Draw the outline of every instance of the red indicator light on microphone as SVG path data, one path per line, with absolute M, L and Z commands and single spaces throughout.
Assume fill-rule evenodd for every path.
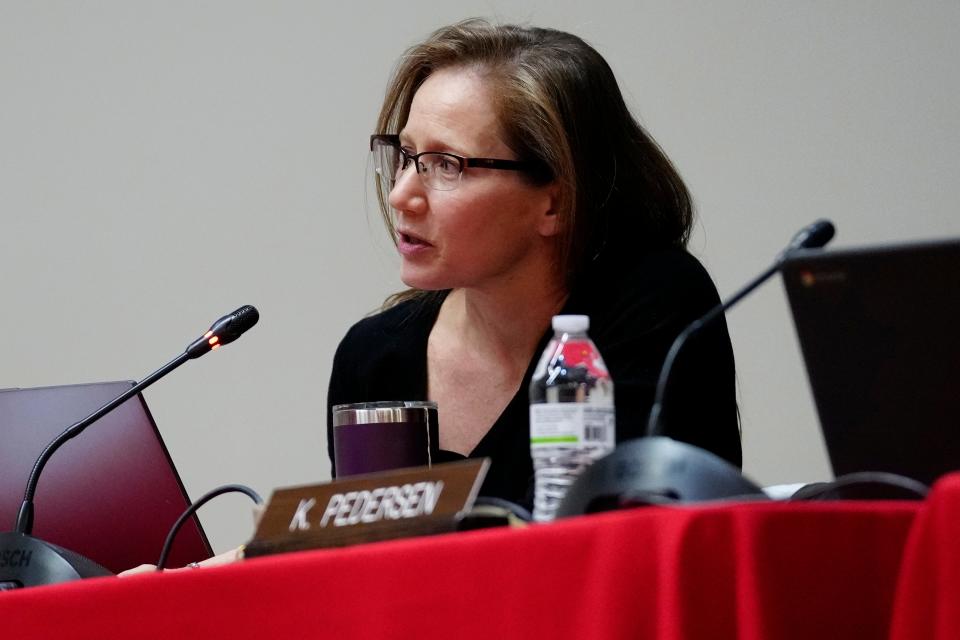
M 220 346 L 217 344 L 219 340 L 218 336 L 212 336 L 214 337 L 209 338 L 208 343 L 213 346 Z
M 214 350 L 220 347 L 222 345 L 218 344 L 213 344 L 211 348 L 211 350 Z

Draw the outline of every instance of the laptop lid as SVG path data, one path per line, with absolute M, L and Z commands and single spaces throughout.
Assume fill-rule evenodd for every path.
M 35 498 L 34 536 L 84 555 L 115 573 L 145 563 L 156 563 L 168 531 L 190 502 L 143 397 L 138 394 L 64 444 L 50 459 L 39 480 Z M 131 387 L 131 382 L 111 382 L 0 391 L 0 530 L 12 530 L 29 475 L 40 452 L 57 434 Z M 170 555 L 169 566 L 180 566 L 212 556 L 210 546 L 196 516 L 182 527 Z
M 782 268 L 784 283 L 833 470 L 837 476 L 858 471 L 885 471 L 907 476 L 928 484 L 946 472 L 960 468 L 960 239 L 946 241 L 823 252 L 804 252 L 791 257 Z

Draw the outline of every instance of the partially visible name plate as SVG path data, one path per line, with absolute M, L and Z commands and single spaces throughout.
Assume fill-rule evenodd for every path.
M 274 490 L 252 539 L 246 546 L 244 554 L 248 557 L 291 551 L 338 546 L 454 531 L 458 523 L 472 506 L 490 464 L 487 458 L 353 476 L 323 484 Z

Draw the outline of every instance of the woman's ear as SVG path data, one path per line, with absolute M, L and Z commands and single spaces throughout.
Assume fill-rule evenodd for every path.
M 542 211 L 539 215 L 538 228 L 539 234 L 543 237 L 553 237 L 560 233 L 560 217 L 558 213 L 559 189 L 555 181 L 543 187 L 544 191 L 544 207 Z

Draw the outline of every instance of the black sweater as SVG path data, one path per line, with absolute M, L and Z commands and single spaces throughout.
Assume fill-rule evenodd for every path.
M 665 250 L 635 256 L 630 264 L 602 282 L 586 282 L 574 288 L 561 313 L 590 315 L 590 335 L 604 359 L 614 383 L 618 442 L 643 435 L 662 363 L 675 337 L 689 324 L 720 301 L 714 285 L 701 264 L 684 250 Z M 331 407 L 336 404 L 389 400 L 427 400 L 427 341 L 446 293 L 440 293 L 401 303 L 355 324 L 340 343 L 334 358 L 327 401 L 328 449 L 332 461 Z M 733 355 L 725 322 L 721 321 L 690 341 L 677 359 L 662 418 L 666 435 L 702 447 L 740 467 L 741 455 Z M 548 325 L 531 360 L 520 388 L 469 457 L 491 457 L 492 463 L 480 495 L 501 497 L 528 507 L 532 501 L 532 465 L 529 446 L 529 410 L 528 389 L 538 358 L 553 334 Z M 447 460 L 460 458 L 457 454 L 442 452 Z

